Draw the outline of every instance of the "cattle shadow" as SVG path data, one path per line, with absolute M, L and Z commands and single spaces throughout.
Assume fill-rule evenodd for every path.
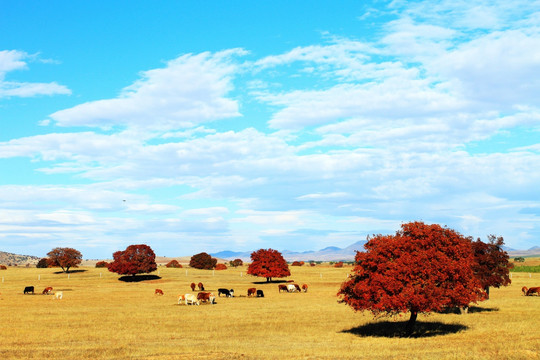
M 136 276 L 130 275 L 126 275 L 128 276 L 123 276 L 118 279 L 119 281 L 126 282 L 139 282 L 153 280 L 157 280 L 161 279 L 161 277 L 156 275 L 134 275 Z
M 89 270 L 78 269 L 80 270 L 70 270 L 65 272 L 63 271 L 59 271 L 53 273 L 55 274 L 66 274 L 79 273 L 86 272 Z
M 397 322 L 389 321 L 382 321 L 368 324 L 341 331 L 343 333 L 348 333 L 356 335 L 360 337 L 375 337 L 398 338 L 423 338 L 446 335 L 460 332 L 468 329 L 467 326 L 459 324 L 447 324 L 439 322 L 432 322 L 416 321 L 413 332 L 410 332 L 407 326 L 408 321 Z

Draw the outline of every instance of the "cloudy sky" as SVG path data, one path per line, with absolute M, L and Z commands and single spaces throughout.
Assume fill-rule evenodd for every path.
M 540 244 L 540 1 L 527 0 L 501 1 L 240 1 L 166 2 L 103 1 L 3 2 L 0 11 L 0 251 L 42 256 L 54 247 L 75 247 L 87 258 L 105 258 L 131 244 L 146 243 L 159 255 L 178 256 L 225 250 L 243 251 L 269 247 L 281 250 L 315 250 L 330 246 L 345 247 L 372 234 L 394 233 L 402 223 L 415 220 L 446 225 L 468 236 L 501 235 L 510 248 L 526 249 Z

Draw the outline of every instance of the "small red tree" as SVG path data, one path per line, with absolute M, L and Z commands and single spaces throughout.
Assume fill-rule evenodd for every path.
M 470 240 L 455 231 L 436 224 L 428 225 L 421 222 L 412 222 L 403 225 L 396 235 L 378 235 L 368 240 L 365 246 L 366 252 L 357 252 L 355 266 L 349 280 L 343 283 L 338 293 L 341 300 L 356 310 L 370 310 L 375 316 L 394 315 L 409 311 L 411 315 L 407 327 L 408 333 L 412 332 L 418 313 L 427 313 L 449 307 L 466 307 L 472 302 L 476 302 L 484 296 L 479 282 L 472 272 L 474 258 Z
M 175 259 L 174 259 L 170 261 L 165 265 L 168 268 L 182 268 L 182 265 Z
M 235 267 L 241 266 L 243 265 L 243 261 L 240 259 L 237 259 L 230 261 L 230 266 Z
M 105 261 L 98 261 L 97 263 L 96 261 L 95 267 L 98 268 L 104 268 L 108 267 L 109 263 Z
M 342 268 L 344 264 L 341 260 L 340 262 L 335 263 L 334 266 L 336 268 Z
M 155 254 L 149 246 L 144 244 L 138 245 L 131 245 L 126 248 L 126 250 L 113 253 L 113 257 L 114 261 L 108 265 L 108 270 L 122 275 L 134 275 L 142 273 L 149 273 L 157 270 L 157 265 L 155 261 Z
M 480 281 L 481 285 L 489 298 L 489 288 L 493 287 L 508 286 L 511 282 L 509 272 L 513 265 L 509 261 L 509 254 L 501 248 L 504 244 L 504 238 L 493 235 L 488 235 L 488 243 L 485 243 L 478 239 L 472 243 L 474 253 L 475 261 L 473 268 L 474 273 Z
M 190 260 L 189 266 L 194 268 L 201 269 L 205 269 L 209 270 L 214 268 L 215 267 L 217 263 L 217 259 L 213 258 L 208 254 L 204 252 L 200 253 L 192 256 Z
M 48 268 L 48 259 L 46 258 L 41 258 L 36 265 L 36 268 Z
M 53 249 L 47 253 L 49 265 L 52 266 L 58 266 L 62 268 L 63 272 L 69 272 L 70 267 L 75 267 L 82 262 L 82 254 L 78 250 L 71 248 L 60 248 L 58 247 Z
M 220 263 L 221 264 L 217 264 L 215 267 L 215 270 L 226 270 L 227 268 L 228 267 L 224 264 Z
M 291 265 L 292 266 L 301 266 L 304 264 L 298 261 L 294 261 Z
M 247 272 L 248 274 L 260 277 L 266 277 L 267 282 L 271 281 L 273 276 L 280 278 L 290 276 L 290 272 L 287 263 L 279 251 L 271 249 L 261 249 L 251 253 L 251 259 L 252 261 L 248 268 Z

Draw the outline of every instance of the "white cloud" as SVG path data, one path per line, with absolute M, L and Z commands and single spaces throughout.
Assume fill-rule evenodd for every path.
M 166 67 L 143 72 L 140 79 L 124 89 L 118 98 L 93 101 L 53 113 L 49 116 L 60 126 L 86 126 L 107 128 L 115 125 L 161 130 L 171 130 L 191 127 L 204 122 L 240 116 L 237 101 L 226 96 L 233 89 L 232 78 L 237 68 L 231 59 L 235 56 L 246 54 L 241 48 L 214 53 L 188 54 L 167 62 Z
M 55 82 L 47 83 L 5 81 L 6 73 L 17 70 L 23 70 L 28 68 L 27 63 L 25 60 L 34 58 L 36 56 L 30 56 L 24 52 L 13 50 L 4 50 L 0 52 L 0 98 L 9 97 L 32 97 L 40 95 L 46 95 L 50 96 L 59 94 L 62 95 L 67 95 L 71 94 L 71 90 L 65 86 Z

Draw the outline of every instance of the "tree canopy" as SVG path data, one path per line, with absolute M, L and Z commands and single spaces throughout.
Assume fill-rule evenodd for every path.
M 441 310 L 448 307 L 464 307 L 483 298 L 484 294 L 479 281 L 474 275 L 473 270 L 474 258 L 470 240 L 453 230 L 436 224 L 428 225 L 421 222 L 411 222 L 402 225 L 395 235 L 378 235 L 369 239 L 365 246 L 365 252 L 357 252 L 355 266 L 349 280 L 343 283 L 338 293 L 340 300 L 358 311 L 369 310 L 376 316 L 395 315 L 409 311 L 411 315 L 408 326 L 411 332 L 418 314 Z
M 281 278 L 283 277 L 290 276 L 289 266 L 279 251 L 271 249 L 259 249 L 251 254 L 251 263 L 248 267 L 247 273 L 259 277 L 266 277 L 267 282 L 271 281 L 273 277 Z
M 82 254 L 78 250 L 71 248 L 62 248 L 58 247 L 53 249 L 47 253 L 49 265 L 53 266 L 57 266 L 61 267 L 64 272 L 69 272 L 70 267 L 77 267 L 82 261 Z
M 139 245 L 131 245 L 126 248 L 126 250 L 113 253 L 113 259 L 115 260 L 108 265 L 108 270 L 122 275 L 133 275 L 144 273 L 149 273 L 157 270 L 157 265 L 155 261 L 155 254 L 149 245 L 141 244 Z
M 217 259 L 213 258 L 208 254 L 204 252 L 200 253 L 192 256 L 190 260 L 189 266 L 194 268 L 201 269 L 205 269 L 207 270 L 214 269 L 217 263 Z
M 504 244 L 504 238 L 493 235 L 488 235 L 488 243 L 485 243 L 478 239 L 472 243 L 474 253 L 475 261 L 473 268 L 475 274 L 479 280 L 488 297 L 489 297 L 489 288 L 493 287 L 508 286 L 511 282 L 509 271 L 514 266 L 509 261 L 509 254 L 501 248 Z

